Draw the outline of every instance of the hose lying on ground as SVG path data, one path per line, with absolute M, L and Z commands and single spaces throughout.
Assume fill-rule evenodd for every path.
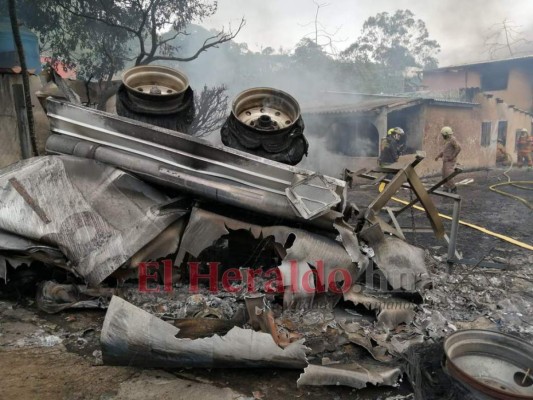
M 507 242 L 529 250 L 533 250 L 533 246 L 510 237 L 489 230 L 483 227 L 461 220 L 459 220 L 459 224 L 463 225 L 487 234 L 494 237 L 498 238 Z M 409 204 L 409 202 L 395 197 L 391 197 L 391 200 L 398 202 L 405 205 Z M 452 220 L 452 217 L 439 213 L 440 217 L 448 220 Z M 416 209 L 421 211 L 425 211 L 425 209 L 419 206 L 413 205 L 412 207 Z M 384 184 L 382 188 L 380 184 L 379 192 L 383 191 Z M 512 183 L 518 183 L 517 181 Z
M 512 181 L 510 176 L 507 173 L 514 167 L 512 162 L 510 166 L 505 172 L 504 170 L 503 175 L 507 177 L 508 182 L 499 183 L 489 186 L 489 189 L 494 192 L 514 199 L 519 201 L 526 205 L 528 208 L 533 209 L 533 204 L 526 199 L 522 197 L 497 189 L 498 187 L 510 185 L 522 189 L 529 190 L 533 190 L 533 188 L 524 186 L 521 186 L 525 184 L 529 185 L 533 185 L 533 181 Z

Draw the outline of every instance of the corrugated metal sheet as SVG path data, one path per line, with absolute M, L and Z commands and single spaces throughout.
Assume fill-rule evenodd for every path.
M 414 106 L 424 102 L 424 99 L 418 98 L 412 98 L 393 96 L 390 97 L 376 96 L 378 98 L 365 99 L 361 99 L 341 104 L 331 104 L 315 107 L 307 107 L 302 109 L 302 114 L 343 113 L 365 113 L 375 111 L 385 107 L 390 110 L 410 105 Z
M 421 95 L 418 92 L 406 93 L 402 95 L 385 95 L 340 92 L 336 93 L 328 93 L 329 95 L 336 94 L 344 97 L 340 99 L 331 100 L 326 105 L 302 107 L 302 114 L 320 114 L 365 113 L 376 112 L 382 108 L 387 108 L 390 112 L 394 110 L 418 105 L 424 103 L 428 103 L 436 105 L 463 107 L 473 107 L 480 104 L 457 100 L 440 98 Z
M 489 60 L 470 63 L 451 65 L 437 68 L 433 69 L 425 70 L 424 73 L 430 72 L 435 72 L 448 70 L 453 69 L 460 69 L 474 67 L 491 64 L 508 63 L 518 62 L 525 61 L 533 61 L 533 55 L 526 56 L 522 56 L 496 60 Z

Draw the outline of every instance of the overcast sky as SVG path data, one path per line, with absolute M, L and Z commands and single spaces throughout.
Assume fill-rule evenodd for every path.
M 488 53 L 483 52 L 484 37 L 489 29 L 507 18 L 526 33 L 526 38 L 533 40 L 530 36 L 533 31 L 533 0 L 345 0 L 324 0 L 319 2 L 325 5 L 320 9 L 319 20 L 329 33 L 335 33 L 336 45 L 340 51 L 353 42 L 360 33 L 364 21 L 369 17 L 383 11 L 392 12 L 398 9 L 410 9 L 415 15 L 426 23 L 431 38 L 439 42 L 442 49 L 438 57 L 441 65 L 489 59 Z M 218 0 L 218 11 L 214 16 L 202 23 L 205 27 L 218 29 L 231 23 L 237 25 L 241 16 L 245 17 L 247 23 L 237 38 L 236 42 L 246 42 L 253 51 L 270 46 L 277 49 L 281 46 L 291 50 L 302 37 L 314 31 L 312 24 L 316 10 L 314 0 Z

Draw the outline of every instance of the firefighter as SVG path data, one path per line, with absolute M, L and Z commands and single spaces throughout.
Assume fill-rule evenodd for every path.
M 517 154 L 518 152 L 517 161 L 518 167 L 520 168 L 525 164 L 530 170 L 533 166 L 532 158 L 531 154 L 532 150 L 532 145 L 527 129 L 521 129 L 519 138 L 517 144 Z
M 511 163 L 511 159 L 510 155 L 506 152 L 506 149 L 502 139 L 498 139 L 497 145 L 496 162 L 499 165 L 505 166 L 509 166 Z
M 453 135 L 453 131 L 451 127 L 446 126 L 441 129 L 441 134 L 445 141 L 444 148 L 435 159 L 437 162 L 441 157 L 443 160 L 442 171 L 442 175 L 443 179 L 453 173 L 457 162 L 457 157 L 461 150 L 461 148 L 459 144 Z M 457 189 L 455 184 L 453 180 L 449 180 L 448 182 L 444 184 L 445 189 L 451 193 L 457 193 Z
M 403 151 L 403 146 L 400 141 L 404 133 L 403 129 L 399 127 L 395 127 L 388 130 L 386 138 L 382 139 L 381 147 L 381 151 L 379 159 L 379 166 L 385 166 L 397 162 L 399 158 Z

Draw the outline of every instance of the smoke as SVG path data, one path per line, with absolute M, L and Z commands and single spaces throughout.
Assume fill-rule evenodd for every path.
M 292 52 L 299 40 L 309 32 L 308 22 L 313 20 L 316 7 L 312 0 L 274 0 L 258 3 L 241 0 L 219 0 L 218 12 L 212 19 L 203 22 L 205 27 L 215 29 L 244 15 L 248 23 L 237 39 L 240 43 L 230 42 L 204 53 L 194 61 L 171 66 L 180 68 L 188 74 L 192 87 L 223 85 L 227 86 L 230 104 L 240 91 L 253 87 L 265 86 L 284 90 L 296 98 L 304 110 L 310 107 L 330 107 L 336 106 L 334 98 L 323 96 L 327 91 L 381 93 L 398 93 L 403 88 L 391 81 L 384 86 L 374 85 L 371 72 L 361 69 L 347 72 L 342 65 L 317 57 L 312 60 L 296 59 Z M 489 49 L 486 43 L 488 36 L 506 19 L 512 22 L 526 39 L 533 36 L 533 24 L 528 18 L 533 10 L 533 1 L 517 0 L 511 4 L 497 0 L 448 0 L 444 2 L 430 2 L 419 0 L 357 0 L 334 0 L 320 12 L 320 23 L 329 27 L 340 27 L 335 37 L 342 40 L 337 44 L 340 50 L 354 42 L 359 35 L 364 20 L 382 11 L 393 12 L 398 9 L 408 9 L 425 22 L 431 38 L 437 40 L 441 46 L 439 61 L 441 66 L 479 61 L 489 59 Z M 305 133 L 310 143 L 309 157 L 299 164 L 337 177 L 344 167 L 353 161 L 353 157 L 374 156 L 377 150 L 377 138 L 371 139 L 352 121 L 352 125 L 328 119 L 324 125 L 304 113 Z M 183 55 L 192 54 L 210 33 L 207 29 L 193 25 L 190 30 L 191 35 L 181 38 L 180 51 Z M 261 50 L 271 46 L 277 52 L 268 56 L 261 54 Z M 337 102 L 355 102 L 356 98 L 342 99 L 338 95 Z M 208 140 L 219 141 L 219 135 L 215 132 Z M 516 51 L 533 50 L 524 45 Z M 504 57 L 509 55 L 502 51 L 497 56 Z
M 455 0 L 437 1 L 415 0 L 330 0 L 328 5 L 320 9 L 319 22 L 330 31 L 334 32 L 337 47 L 342 50 L 354 42 L 359 35 L 364 21 L 369 17 L 383 11 L 392 12 L 398 9 L 409 9 L 427 24 L 430 36 L 441 44 L 442 48 L 439 59 L 441 65 L 464 63 L 488 59 L 488 55 L 484 48 L 485 38 L 490 28 L 506 19 L 521 27 L 525 37 L 531 39 L 532 28 L 533 2 L 526 0 L 505 1 L 497 0 Z M 218 0 L 218 12 L 203 24 L 209 28 L 217 28 L 243 15 L 247 18 L 247 27 L 237 39 L 247 43 L 255 50 L 270 46 L 277 50 L 280 46 L 291 49 L 298 41 L 313 28 L 307 24 L 315 19 L 316 6 L 313 0 L 271 0 L 267 2 L 251 2 L 247 0 Z

